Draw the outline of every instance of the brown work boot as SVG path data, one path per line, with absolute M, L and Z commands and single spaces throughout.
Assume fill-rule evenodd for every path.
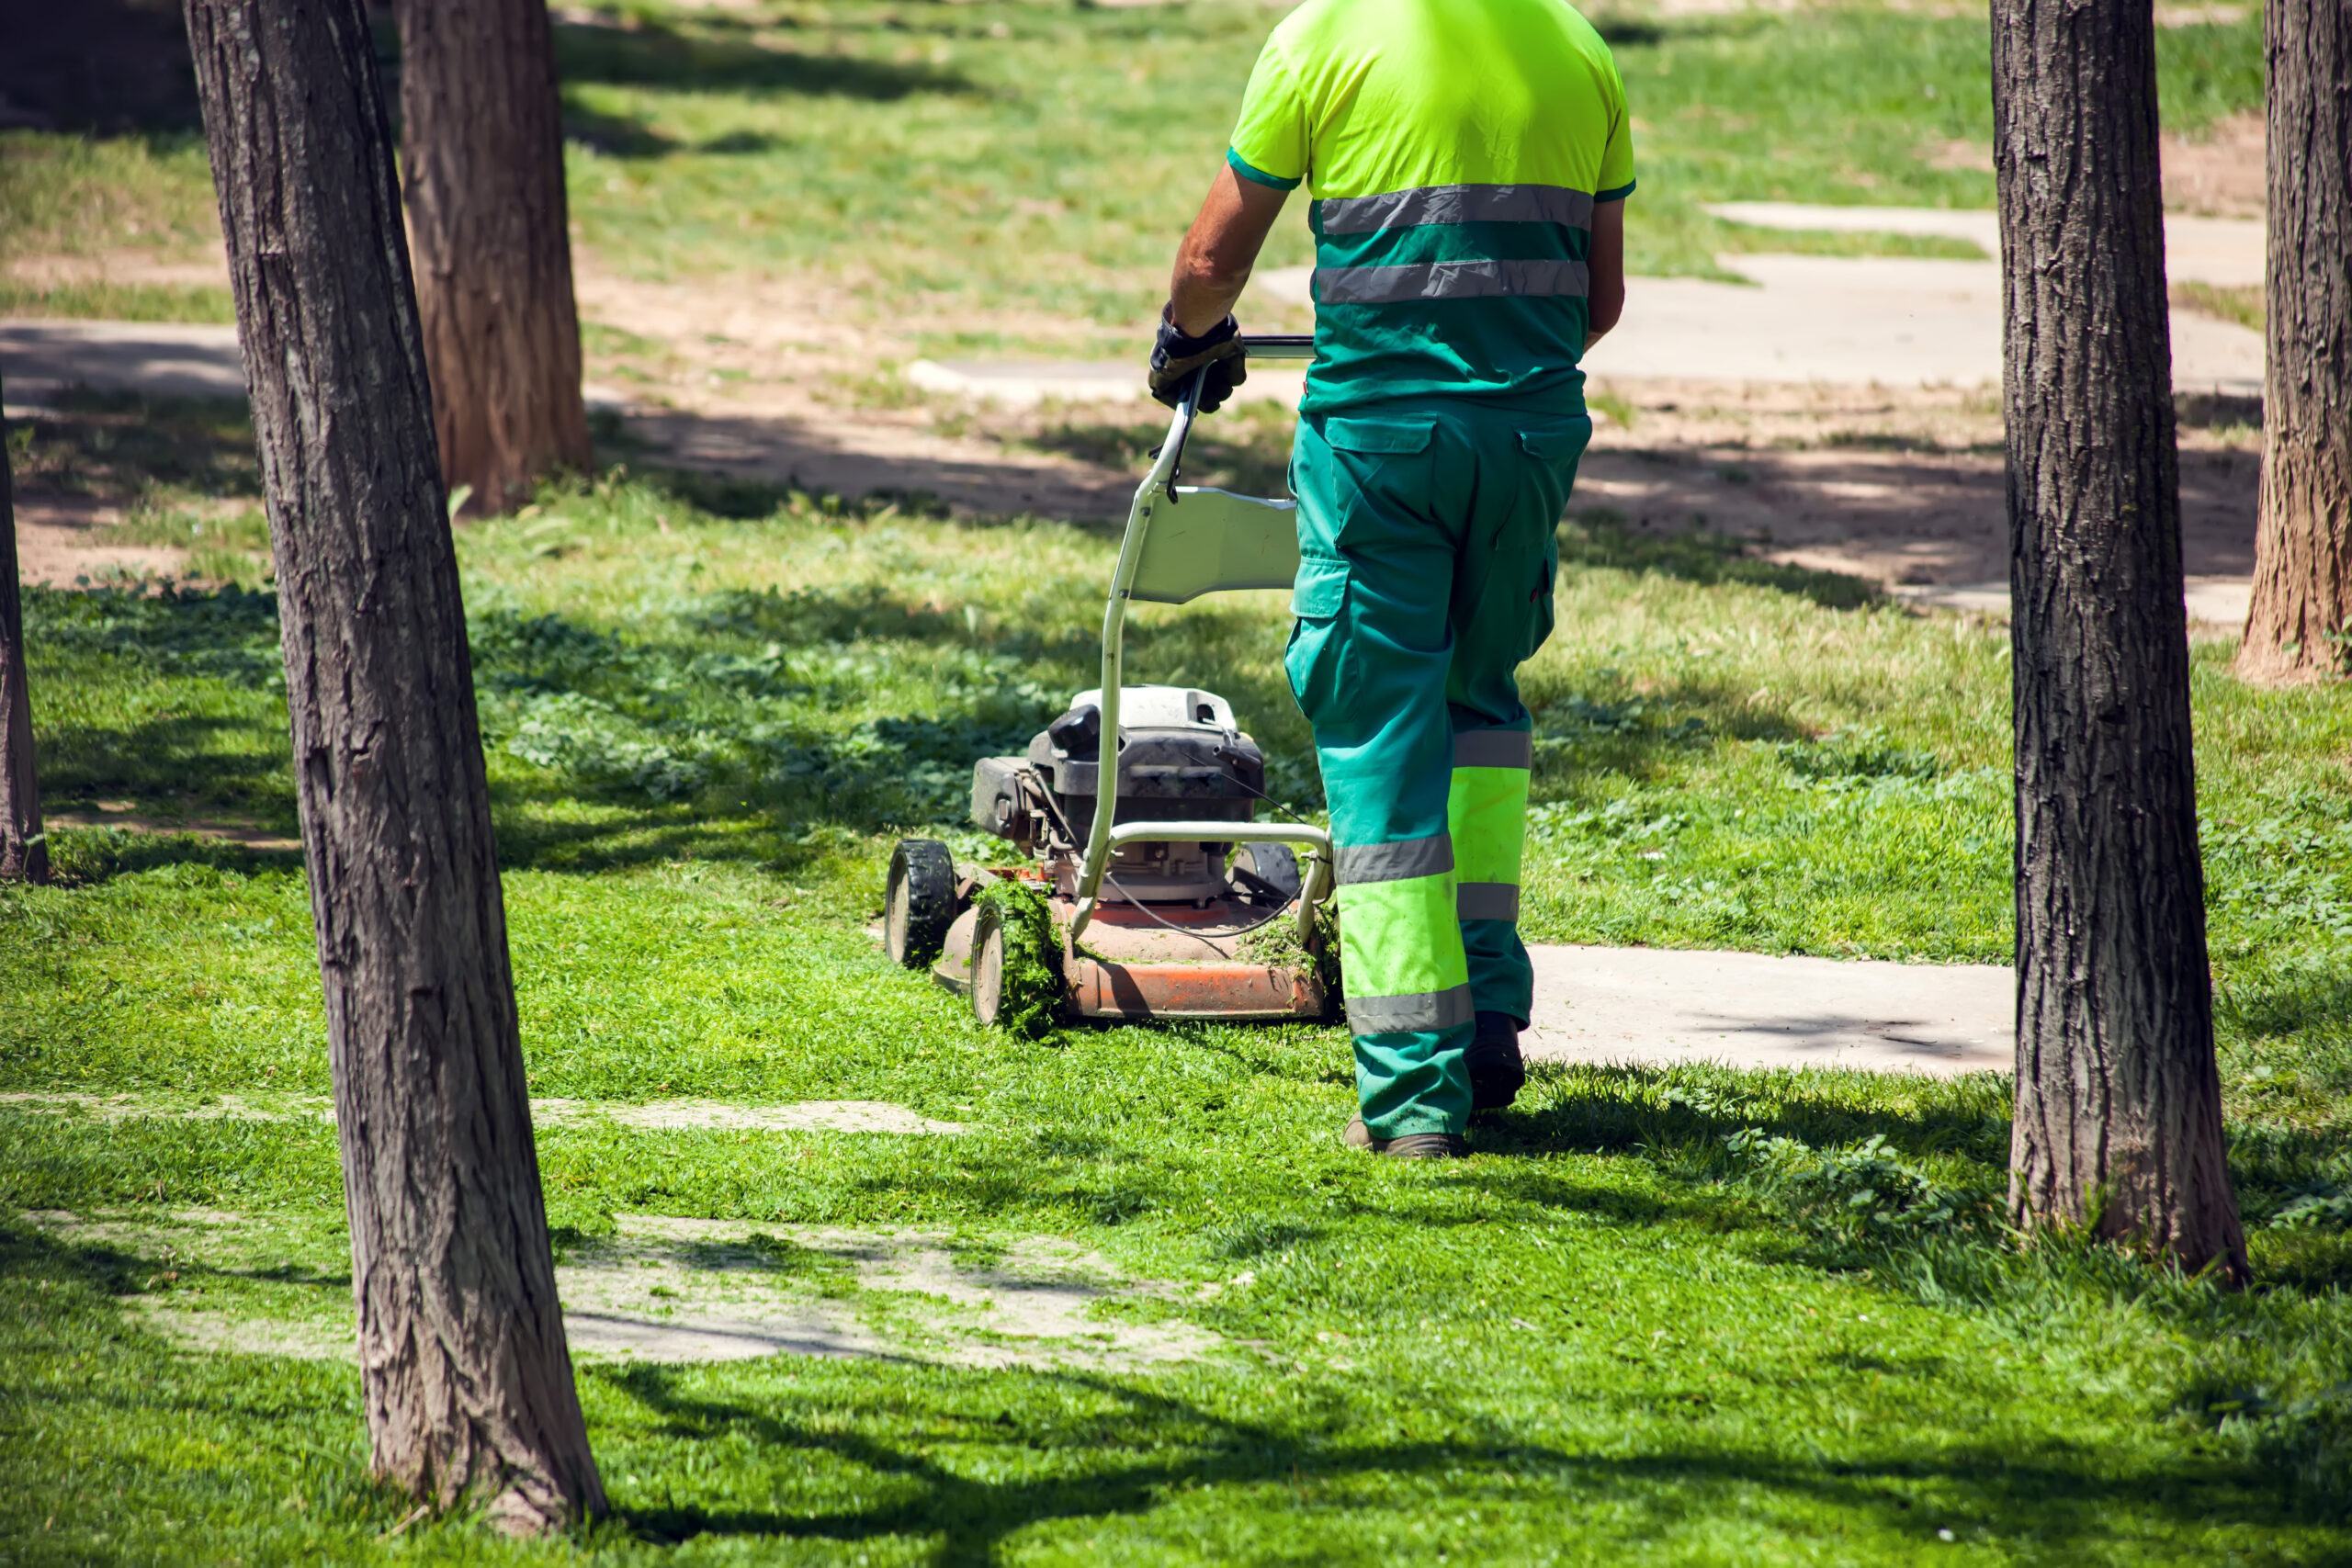
M 1472 1111 L 1498 1111 L 1512 1104 L 1527 1076 L 1519 1044 L 1520 1021 L 1507 1013 L 1482 1010 L 1476 1013 L 1476 1033 L 1464 1055 L 1464 1064 L 1472 1087 Z
M 1382 1141 L 1377 1145 L 1377 1152 L 1387 1157 L 1409 1159 L 1442 1159 L 1466 1157 L 1469 1152 L 1464 1138 L 1459 1134 L 1442 1133 L 1417 1133 Z
M 1441 1133 L 1415 1133 L 1386 1140 L 1374 1136 L 1360 1116 L 1351 1120 L 1343 1132 L 1343 1142 L 1350 1146 L 1385 1156 L 1409 1159 L 1466 1157 L 1468 1151 L 1465 1140 L 1458 1134 Z

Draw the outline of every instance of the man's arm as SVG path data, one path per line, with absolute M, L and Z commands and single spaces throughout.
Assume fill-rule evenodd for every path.
M 1598 204 L 1593 209 L 1588 288 L 1589 327 L 1585 346 L 1587 350 L 1619 322 L 1624 301 L 1623 232 L 1624 199 L 1621 198 Z
M 1170 288 L 1170 314 L 1175 326 L 1190 337 L 1210 331 L 1230 312 L 1247 283 L 1259 253 L 1284 203 L 1287 193 L 1239 177 L 1229 165 L 1221 168 L 1177 254 Z

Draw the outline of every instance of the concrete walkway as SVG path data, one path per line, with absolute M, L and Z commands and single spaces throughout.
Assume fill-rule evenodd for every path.
M 1741 254 L 1715 258 L 1747 285 L 1686 277 L 1630 279 L 1624 321 L 1586 357 L 1585 366 L 1596 378 L 1930 387 L 1997 386 L 2002 367 L 2001 278 L 1997 262 L 1907 257 Z M 908 367 L 908 378 L 924 389 L 1027 406 L 1050 398 L 1077 402 L 1143 397 L 1141 365 L 920 360 Z M 2266 345 L 2258 333 L 2196 312 L 2171 312 L 2175 385 L 2182 390 L 2257 397 L 2262 389 Z M 1311 303 L 1311 268 L 1291 267 L 1262 272 L 1250 287 L 1261 299 L 1290 305 Z M 1296 400 L 1300 372 L 1289 367 L 1254 368 L 1241 396 Z M 2231 245 L 2216 241 L 2211 276 L 2236 277 L 2245 270 Z M 1971 221 L 1984 215 L 1939 214 Z
M 1999 256 L 1998 214 L 1989 210 L 1817 205 L 1775 202 L 1734 202 L 1707 205 L 1706 210 L 1715 217 L 1743 225 L 1791 231 L 1869 232 L 1955 239 L 1977 245 L 1990 260 Z M 2171 282 L 2198 282 L 2230 288 L 2260 286 L 2265 279 L 2266 226 L 2262 220 L 2198 217 L 2168 213 L 2165 219 L 2166 276 Z
M 1969 1071 L 2010 1071 L 2014 1062 L 2014 978 L 2007 966 L 1909 964 L 1685 950 L 1534 946 L 1534 1017 L 1521 1044 L 1531 1060 L 1667 1066 L 1702 1062 L 1748 1068 L 1833 1067 L 1951 1076 Z
M 34 404 L 69 386 L 135 390 L 153 397 L 244 398 L 246 383 L 234 326 L 53 320 L 0 321 L 0 384 L 10 405 Z

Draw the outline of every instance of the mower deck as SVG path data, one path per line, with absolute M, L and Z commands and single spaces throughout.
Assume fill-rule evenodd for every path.
M 1129 903 L 1106 903 L 1098 908 L 1077 952 L 1065 952 L 1062 963 L 1069 1011 L 1076 1016 L 1109 1019 L 1212 1019 L 1240 1021 L 1321 1019 L 1329 1006 L 1325 987 L 1312 963 L 1252 960 L 1246 948 L 1295 929 L 1295 905 L 1284 909 L 1269 923 L 1263 905 L 1214 899 L 1205 906 L 1152 905 L 1148 912 Z M 950 927 L 933 973 L 938 984 L 959 995 L 968 995 L 975 913 L 966 909 Z M 1075 899 L 1056 897 L 1047 900 L 1057 930 L 1067 933 L 1077 907 Z

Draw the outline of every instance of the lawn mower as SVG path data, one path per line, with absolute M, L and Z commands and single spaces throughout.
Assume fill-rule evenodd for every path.
M 1334 882 L 1329 833 L 1309 824 L 1257 820 L 1265 795 L 1263 757 L 1221 695 L 1190 687 L 1122 684 L 1124 621 L 1130 600 L 1181 604 L 1212 592 L 1291 587 L 1298 564 L 1294 504 L 1176 482 L 1204 378 L 1193 379 L 1130 506 L 1103 615 L 1100 686 L 1081 693 L 1018 756 L 979 758 L 974 768 L 972 822 L 1012 849 L 1002 863 L 957 863 L 943 841 L 910 838 L 895 847 L 886 888 L 885 939 L 890 957 L 966 997 L 983 1025 L 1057 1018 L 1313 1020 L 1333 1016 L 1340 996 L 1329 905 Z M 1311 358 L 1309 337 L 1245 338 L 1251 359 Z

